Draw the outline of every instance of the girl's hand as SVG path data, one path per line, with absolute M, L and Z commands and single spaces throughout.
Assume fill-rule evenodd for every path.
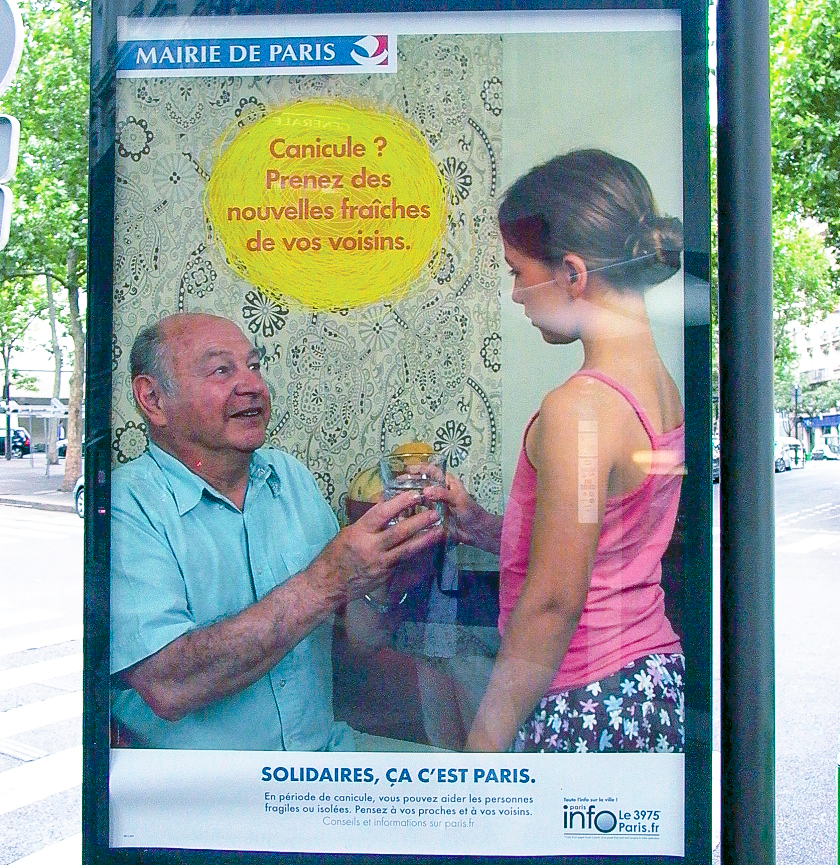
M 447 534 L 452 541 L 473 546 L 495 554 L 499 553 L 502 517 L 488 512 L 472 498 L 458 478 L 450 474 L 446 474 L 446 487 L 432 486 L 424 488 L 423 495 L 426 501 L 443 503 L 447 510 Z

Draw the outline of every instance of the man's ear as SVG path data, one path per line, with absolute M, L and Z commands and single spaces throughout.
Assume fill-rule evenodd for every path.
M 584 293 L 588 279 L 588 271 L 584 260 L 579 256 L 572 253 L 564 255 L 561 267 L 561 273 L 567 284 L 571 293 L 578 297 Z
M 163 401 L 164 394 L 159 382 L 155 377 L 147 374 L 142 374 L 135 377 L 132 382 L 133 394 L 138 407 L 149 423 L 155 427 L 166 427 L 167 421 Z

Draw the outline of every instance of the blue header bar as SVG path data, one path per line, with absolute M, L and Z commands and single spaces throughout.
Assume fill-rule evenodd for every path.
M 387 73 L 396 71 L 396 37 L 387 35 L 333 35 L 325 36 L 217 38 L 211 37 L 131 40 L 120 43 L 117 76 L 124 77 L 175 75 L 241 74 Z

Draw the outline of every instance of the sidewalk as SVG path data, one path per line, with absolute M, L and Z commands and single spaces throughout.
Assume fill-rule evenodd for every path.
M 61 487 L 64 477 L 64 460 L 60 458 L 58 464 L 49 467 L 49 476 L 47 476 L 45 453 L 37 453 L 21 458 L 14 457 L 10 460 L 6 460 L 5 456 L 0 456 L 0 504 L 76 513 L 72 492 L 61 492 Z

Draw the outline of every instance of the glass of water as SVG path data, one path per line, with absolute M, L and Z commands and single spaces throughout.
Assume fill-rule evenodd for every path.
M 386 500 L 393 498 L 401 492 L 414 490 L 422 492 L 424 488 L 431 486 L 446 486 L 446 456 L 442 453 L 400 450 L 383 455 L 380 459 L 380 472 L 384 489 L 384 496 Z M 404 518 L 431 506 L 435 507 L 443 519 L 443 505 L 439 503 L 429 503 L 421 502 L 412 509 L 402 512 L 397 519 Z

